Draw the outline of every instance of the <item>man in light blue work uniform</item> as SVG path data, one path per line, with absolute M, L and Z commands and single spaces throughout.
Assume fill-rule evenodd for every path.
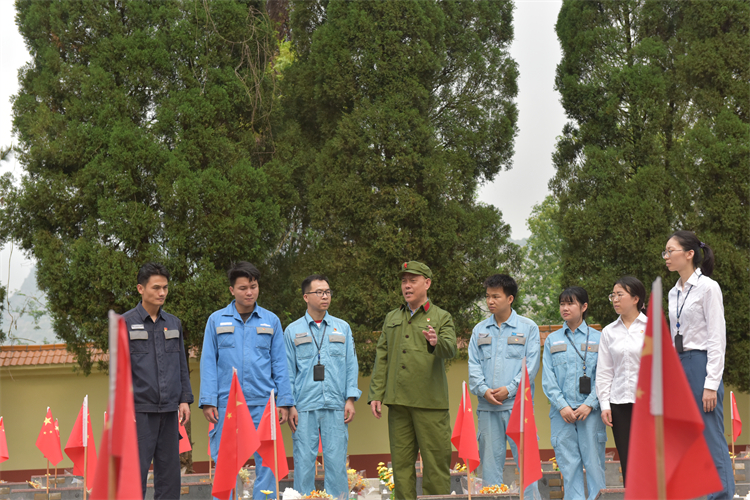
M 322 442 L 325 471 L 324 489 L 335 498 L 348 498 L 349 491 L 346 464 L 348 437 L 348 425 L 355 416 L 354 402 L 362 395 L 358 385 L 358 364 L 350 327 L 346 322 L 330 315 L 327 310 L 330 305 L 332 294 L 327 278 L 322 275 L 311 275 L 302 282 L 303 297 L 308 307 L 304 316 L 288 326 L 284 334 L 292 391 L 296 406 L 290 409 L 289 424 L 293 432 L 294 480 L 294 489 L 304 495 L 314 490 L 315 466 L 319 435 Z
M 588 293 L 581 287 L 575 286 L 564 289 L 559 299 L 561 316 L 565 322 L 563 328 L 550 334 L 545 341 L 543 360 L 543 389 L 550 402 L 551 442 L 556 454 L 557 463 L 563 476 L 566 498 L 594 500 L 601 489 L 605 487 L 605 447 L 607 438 L 605 425 L 601 418 L 601 411 L 595 389 L 595 378 L 601 332 L 588 326 L 585 321 L 588 304 Z M 589 497 L 584 494 L 584 466 Z
M 484 283 L 488 308 L 492 315 L 474 328 L 469 344 L 469 379 L 470 391 L 478 397 L 479 449 L 482 467 L 483 484 L 491 485 L 509 484 L 513 478 L 503 478 L 506 455 L 506 442 L 510 444 L 513 457 L 518 465 L 518 452 L 514 441 L 506 437 L 506 431 L 517 392 L 520 384 L 522 368 L 522 360 L 525 356 L 529 375 L 532 397 L 534 393 L 534 380 L 539 368 L 540 356 L 540 338 L 538 326 L 531 320 L 517 314 L 512 308 L 518 289 L 515 279 L 507 275 L 497 274 L 488 278 Z M 524 498 L 540 499 L 537 481 L 526 487 Z
M 225 308 L 214 312 L 209 318 L 206 326 L 201 361 L 201 387 L 199 403 L 207 420 L 216 425 L 209 435 L 211 453 L 214 462 L 218 456 L 223 422 L 233 374 L 235 368 L 254 423 L 257 429 L 273 388 L 275 392 L 279 423 L 287 422 L 288 408 L 294 405 L 288 374 L 286 354 L 280 321 L 276 315 L 257 305 L 260 273 L 250 262 L 238 262 L 229 271 L 230 292 L 236 298 Z M 271 490 L 276 498 L 275 480 L 272 470 L 263 466 L 260 454 L 254 454 L 256 469 L 256 479 L 253 489 L 253 499 L 260 500 L 267 498 L 260 490 Z

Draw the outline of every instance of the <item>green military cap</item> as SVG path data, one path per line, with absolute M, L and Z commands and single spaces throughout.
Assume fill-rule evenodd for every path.
M 417 275 L 421 275 L 428 279 L 432 279 L 432 273 L 429 267 L 426 265 L 417 261 L 408 261 L 410 262 L 405 262 L 401 265 L 401 269 L 399 271 L 399 276 L 405 273 L 409 273 Z

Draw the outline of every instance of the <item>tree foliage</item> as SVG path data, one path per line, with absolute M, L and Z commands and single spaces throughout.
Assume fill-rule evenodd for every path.
M 334 313 L 348 320 L 359 333 L 379 330 L 386 312 L 401 303 L 397 270 L 404 260 L 422 260 L 435 271 L 430 298 L 455 316 L 463 330 L 469 326 L 473 304 L 482 296 L 481 280 L 500 267 L 517 265 L 518 248 L 509 241 L 509 229 L 496 209 L 476 202 L 477 187 L 505 168 L 510 168 L 516 125 L 517 66 L 507 53 L 512 37 L 512 2 L 384 2 L 302 1 L 292 3 L 291 25 L 296 61 L 283 75 L 277 161 L 284 164 L 297 187 L 297 194 L 286 207 L 290 234 L 276 268 L 289 270 L 289 279 L 281 281 L 290 293 L 289 282 L 297 283 L 313 270 L 330 275 L 335 293 Z
M 564 1 L 556 28 L 564 54 L 557 71 L 556 85 L 571 123 L 566 124 L 553 158 L 558 172 L 549 185 L 561 203 L 558 218 L 563 237 L 562 255 L 563 285 L 579 284 L 589 289 L 591 313 L 604 324 L 616 316 L 605 298 L 619 275 L 632 274 L 648 284 L 661 275 L 668 290 L 679 277 L 668 272 L 659 254 L 670 234 L 677 229 L 691 229 L 717 252 L 715 276 L 723 289 L 727 330 L 726 381 L 746 391 L 750 382 L 750 280 L 750 233 L 748 147 L 750 92 L 750 46 L 747 41 L 750 24 L 750 4 L 746 1 L 708 2 L 697 1 L 669 2 L 638 0 L 616 1 L 570 1 Z
M 19 160 L 25 170 L 19 185 L 4 184 L 5 205 L 0 213 L 0 237 L 13 238 L 38 261 L 38 285 L 46 292 L 56 334 L 76 353 L 79 364 L 88 372 L 91 366 L 86 343 L 107 349 L 107 309 L 122 313 L 136 305 L 135 278 L 138 267 L 149 259 L 164 262 L 173 274 L 167 310 L 182 318 L 187 346 L 200 344 L 207 315 L 230 300 L 224 273 L 234 259 L 262 260 L 276 248 L 284 224 L 278 200 L 285 192 L 265 159 L 270 155 L 269 126 L 274 81 L 268 68 L 276 46 L 275 33 L 259 1 L 184 2 L 180 1 L 140 2 L 74 0 L 62 1 L 17 0 L 17 22 L 32 59 L 19 73 L 20 89 L 13 102 L 15 132 L 19 138 Z
M 523 313 L 539 325 L 552 325 L 560 323 L 558 299 L 561 288 L 562 273 L 561 260 L 562 235 L 557 221 L 558 205 L 554 196 L 548 195 L 543 202 L 534 206 L 531 214 L 527 221 L 527 226 L 531 234 L 526 243 L 521 275 L 524 283 L 519 283 L 519 291 L 523 296 Z

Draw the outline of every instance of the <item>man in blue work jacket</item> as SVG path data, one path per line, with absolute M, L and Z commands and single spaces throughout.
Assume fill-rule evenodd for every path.
M 260 272 L 251 263 L 242 261 L 235 264 L 229 271 L 230 293 L 236 298 L 225 308 L 214 312 L 209 318 L 206 326 L 201 357 L 201 387 L 199 403 L 207 420 L 216 425 L 209 435 L 212 457 L 215 461 L 218 456 L 223 422 L 233 374 L 235 368 L 256 429 L 259 424 L 272 389 L 275 391 L 279 422 L 283 424 L 288 419 L 288 408 L 294 405 L 289 382 L 286 354 L 280 321 L 276 315 L 258 305 Z M 261 456 L 257 452 L 254 456 L 256 468 L 256 479 L 253 489 L 253 497 L 258 500 L 267 497 L 260 490 L 273 490 L 273 497 L 277 498 L 274 475 L 270 468 L 262 466 Z
M 487 304 L 491 316 L 474 327 L 469 344 L 469 379 L 470 391 L 478 397 L 477 409 L 479 433 L 478 439 L 484 485 L 501 485 L 504 480 L 503 474 L 506 457 L 506 442 L 510 444 L 512 454 L 518 466 L 518 452 L 514 441 L 506 437 L 506 430 L 520 383 L 522 368 L 522 359 L 526 357 L 533 401 L 534 382 L 540 363 L 540 338 L 538 326 L 531 320 L 517 314 L 512 308 L 518 289 L 515 279 L 507 275 L 497 274 L 490 277 L 484 282 Z M 526 487 L 525 498 L 540 499 L 537 481 Z M 510 483 L 510 478 L 504 478 Z
M 288 327 L 284 333 L 293 396 L 297 406 L 290 409 L 289 424 L 293 434 L 294 460 L 295 466 L 294 489 L 305 495 L 314 490 L 315 466 L 319 434 L 322 443 L 325 466 L 325 491 L 337 499 L 349 494 L 346 461 L 348 438 L 348 424 L 353 420 L 355 413 L 354 403 L 361 395 L 358 385 L 358 364 L 350 326 L 344 321 L 327 313 L 333 295 L 327 278 L 322 275 L 311 275 L 302 282 L 303 297 L 307 305 L 307 313 Z
M 190 417 L 190 408 L 193 398 L 186 359 L 181 323 L 178 318 L 165 312 L 162 308 L 168 293 L 169 271 L 160 263 L 147 263 L 140 268 L 137 277 L 137 289 L 142 298 L 138 305 L 123 315 L 129 334 L 134 405 L 136 418 L 143 498 L 146 494 L 148 471 L 153 459 L 154 469 L 154 499 L 180 499 L 179 423 L 186 423 Z

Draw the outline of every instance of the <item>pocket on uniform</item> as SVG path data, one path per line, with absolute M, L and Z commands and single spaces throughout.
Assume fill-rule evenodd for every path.
M 506 350 L 506 358 L 511 359 L 522 359 L 524 355 L 525 351 L 525 345 L 521 345 L 509 344 Z
M 567 363 L 567 352 L 565 351 L 561 351 L 551 355 L 552 359 L 552 366 L 559 366 Z
M 314 351 L 311 337 L 303 337 L 302 339 L 298 339 L 294 342 L 296 343 L 295 348 L 296 357 L 299 359 L 307 359 L 313 357 Z
M 491 344 L 486 344 L 481 346 L 480 347 L 480 354 L 482 359 L 490 359 L 492 355 Z
M 235 346 L 234 331 L 234 326 L 225 326 L 216 328 L 218 348 L 232 348 Z
M 170 352 L 180 352 L 180 344 L 179 331 L 175 329 L 176 330 L 168 330 L 164 331 L 165 339 L 165 351 Z
M 144 330 L 129 330 L 130 350 L 131 354 L 135 354 L 148 353 L 149 349 L 148 332 Z
M 345 354 L 345 343 L 346 339 L 345 335 L 337 334 L 329 334 L 328 338 L 329 340 L 329 347 L 331 356 L 339 357 L 343 357 Z
M 273 328 L 267 327 L 256 327 L 256 347 L 260 349 L 266 350 L 270 350 L 271 346 L 271 343 L 274 331 Z

